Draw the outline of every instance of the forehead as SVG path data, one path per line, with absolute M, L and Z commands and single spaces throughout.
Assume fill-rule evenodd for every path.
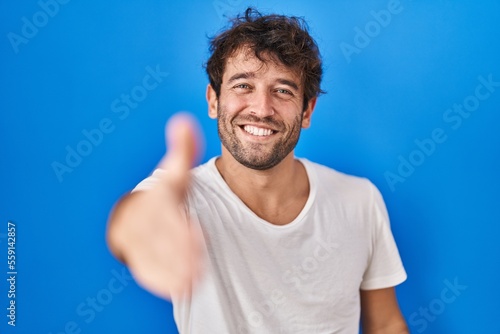
M 268 53 L 264 53 L 260 54 L 261 60 L 257 57 L 252 49 L 248 48 L 240 48 L 231 55 L 226 61 L 223 76 L 223 82 L 227 81 L 229 77 L 237 73 L 252 73 L 257 77 L 267 75 L 285 78 L 295 81 L 299 84 L 302 82 L 298 71 L 286 66 L 275 57 Z

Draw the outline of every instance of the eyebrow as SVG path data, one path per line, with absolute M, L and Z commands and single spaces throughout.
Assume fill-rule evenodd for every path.
M 242 79 L 255 78 L 255 73 L 251 72 L 244 72 L 242 73 L 237 73 L 230 77 L 228 81 L 228 83 L 231 83 L 237 80 Z
M 228 79 L 228 84 L 240 79 L 244 79 L 255 78 L 255 73 L 251 72 L 244 72 L 240 73 L 237 73 L 232 76 Z M 290 80 L 279 78 L 281 79 L 277 79 L 278 83 L 286 85 L 296 90 L 299 90 L 299 85 L 294 82 Z
M 287 85 L 294 89 L 298 91 L 299 89 L 298 85 L 294 82 L 286 79 L 278 79 L 277 81 L 282 84 Z

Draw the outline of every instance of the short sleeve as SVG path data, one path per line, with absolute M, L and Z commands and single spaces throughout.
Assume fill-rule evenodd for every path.
M 378 189 L 371 183 L 371 191 L 370 216 L 372 220 L 371 256 L 360 287 L 363 290 L 370 290 L 386 288 L 395 286 L 405 281 L 407 277 L 397 246 L 390 228 L 390 223 L 386 207 L 382 197 Z
M 155 169 L 151 175 L 143 180 L 138 184 L 136 186 L 132 191 L 133 192 L 147 190 L 151 189 L 154 185 L 158 183 L 161 178 L 161 174 L 162 175 L 167 171 L 160 169 Z

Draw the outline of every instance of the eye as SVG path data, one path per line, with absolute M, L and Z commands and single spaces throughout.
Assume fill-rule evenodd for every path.
M 247 84 L 238 84 L 236 85 L 232 88 L 241 89 L 248 89 L 251 87 Z
M 285 89 L 277 89 L 276 91 L 281 94 L 286 94 L 291 96 L 295 95 L 290 91 Z

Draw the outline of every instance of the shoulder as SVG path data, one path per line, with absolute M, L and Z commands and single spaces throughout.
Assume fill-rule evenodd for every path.
M 311 178 L 312 178 L 311 183 L 315 183 L 319 193 L 326 193 L 329 195 L 339 195 L 358 200 L 363 199 L 370 200 L 377 190 L 373 183 L 368 178 L 348 174 L 337 170 L 336 169 L 301 158 L 299 160 L 303 163 Z
M 198 178 L 202 178 L 207 177 L 207 174 L 211 172 L 212 168 L 216 165 L 214 165 L 216 157 L 212 157 L 214 158 L 211 158 L 207 161 L 191 169 L 191 173 L 192 177 Z
M 191 169 L 190 174 L 191 172 L 192 183 L 199 185 L 208 184 L 214 179 L 213 173 L 214 163 L 215 158 L 209 159 L 209 161 Z M 136 185 L 132 192 L 143 190 L 147 190 L 151 189 L 154 185 L 158 183 L 165 174 L 168 174 L 168 170 L 157 168 L 151 174 Z
M 204 163 L 199 165 L 191 170 L 191 183 L 193 187 L 199 186 L 204 187 L 214 183 L 217 178 L 217 171 L 215 166 L 215 162 L 216 156 Z

